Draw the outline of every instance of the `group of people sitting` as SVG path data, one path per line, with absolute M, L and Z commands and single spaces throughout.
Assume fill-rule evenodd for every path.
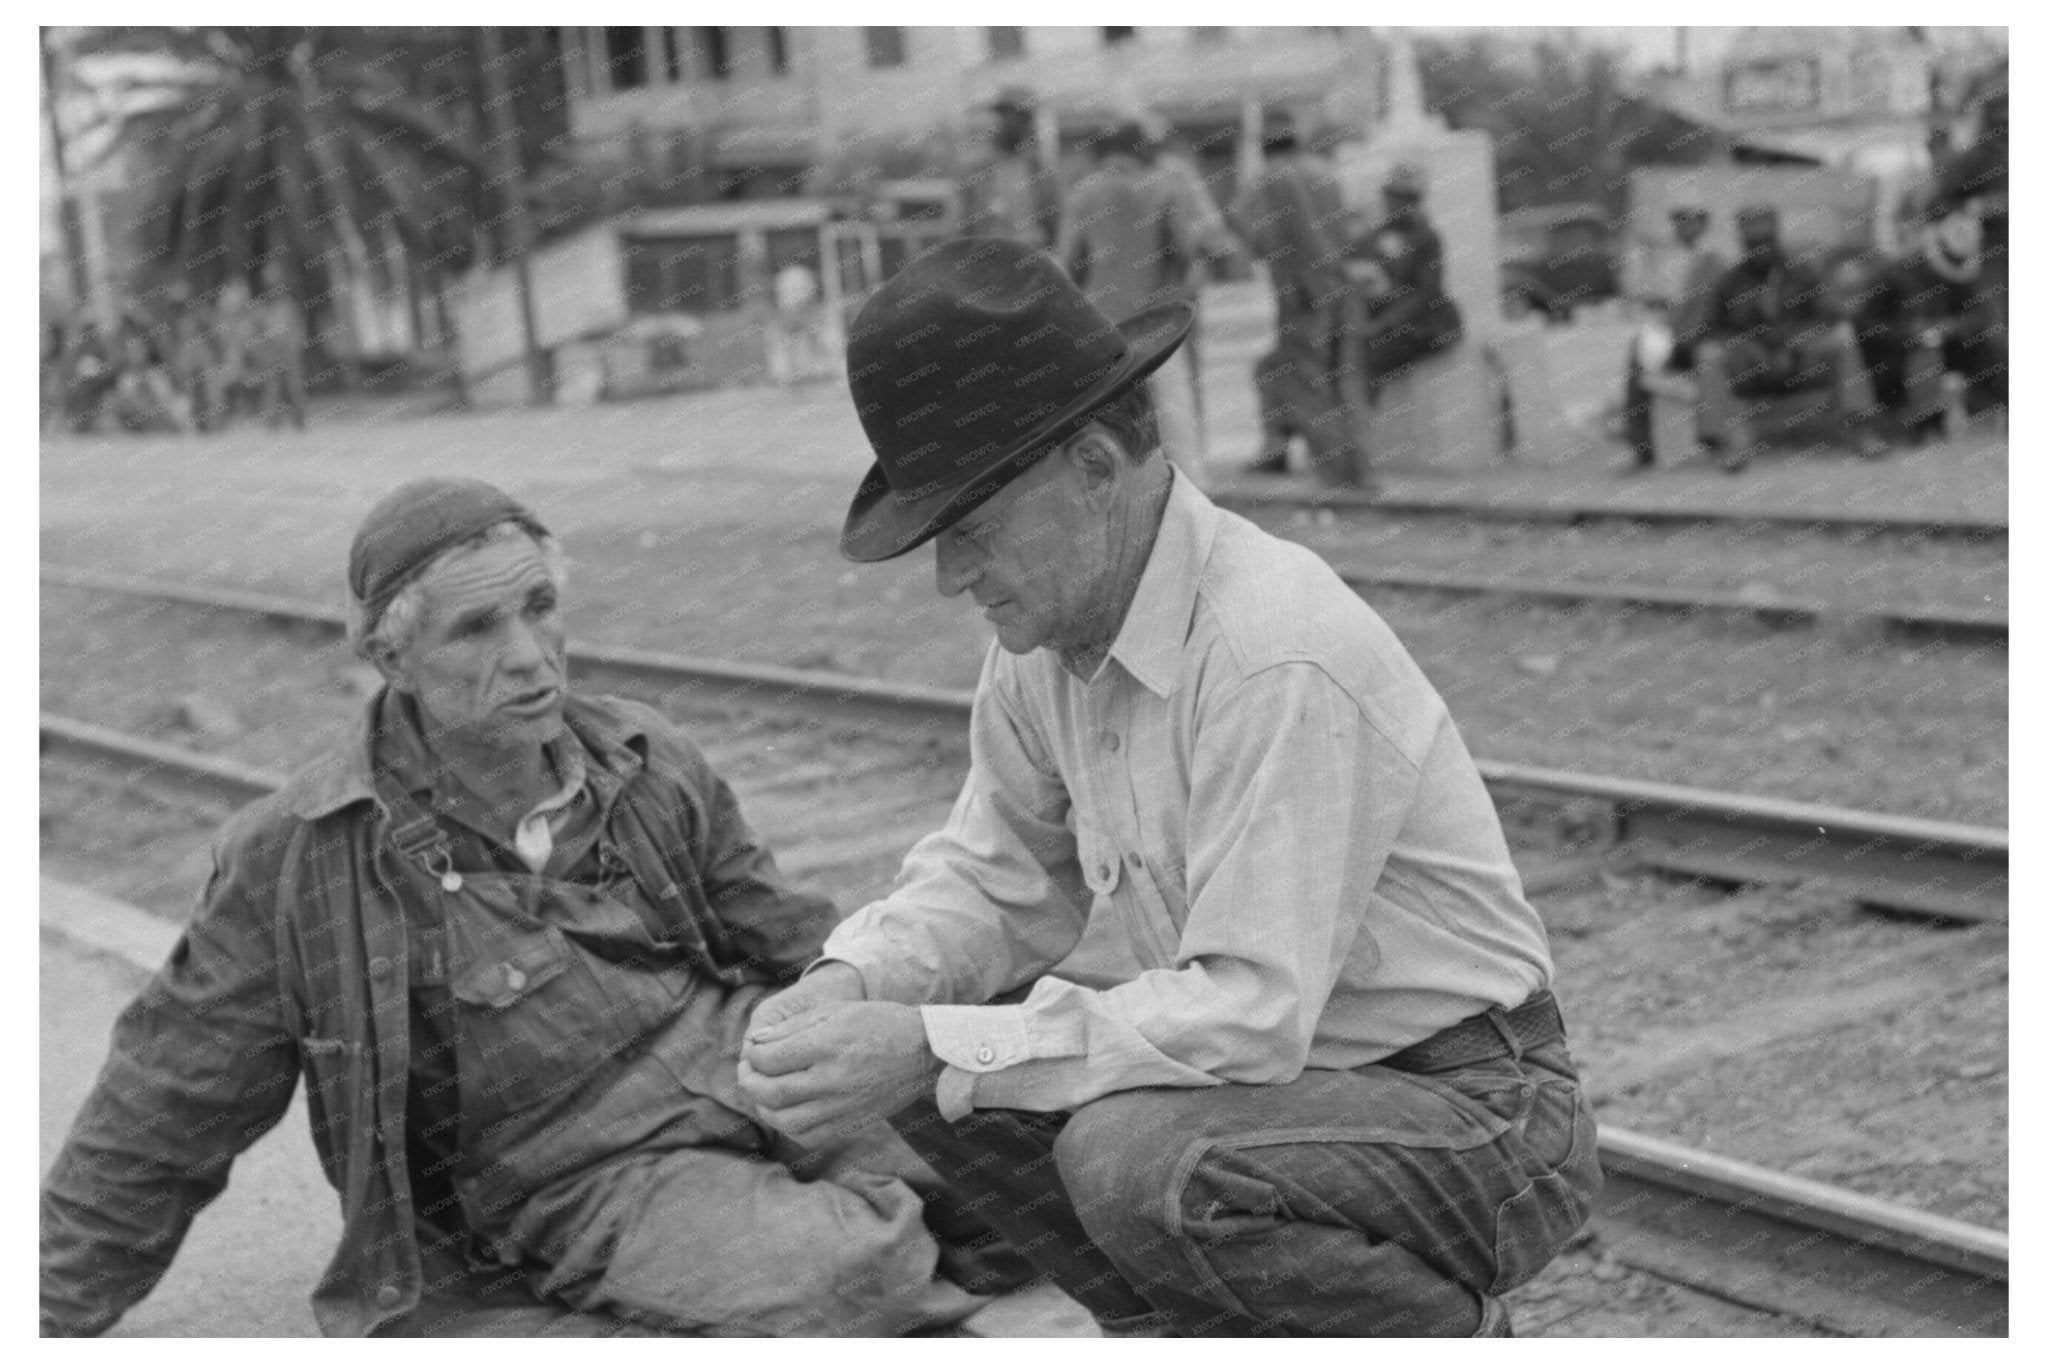
M 220 431 L 240 416 L 254 417 L 274 426 L 287 419 L 300 429 L 306 425 L 305 360 L 307 330 L 300 306 L 274 279 L 258 294 L 236 279 L 209 298 L 179 289 L 156 305 L 131 308 L 110 327 L 84 311 L 44 323 L 41 346 L 42 423 L 71 430 L 184 433 Z
M 1735 217 L 1741 256 L 1729 265 L 1705 241 L 1712 219 L 1705 208 L 1683 205 L 1670 213 L 1678 248 L 1647 281 L 1643 298 L 1654 318 L 1631 355 L 1624 407 L 1637 470 L 1655 464 L 1650 408 L 1654 393 L 1684 375 L 1682 390 L 1695 399 L 1698 438 L 1730 473 L 1745 469 L 1755 447 L 1759 423 L 1776 398 L 1804 393 L 1824 394 L 1834 435 L 1866 457 L 1881 457 L 1895 442 L 1923 442 L 1939 435 L 1956 388 L 1972 416 L 2006 406 L 2006 307 L 2001 277 L 1987 266 L 1984 226 L 1971 204 L 1932 200 L 1913 223 L 1911 249 L 1895 259 L 1847 249 L 1809 260 L 1787 251 L 1775 207 L 1746 206 Z

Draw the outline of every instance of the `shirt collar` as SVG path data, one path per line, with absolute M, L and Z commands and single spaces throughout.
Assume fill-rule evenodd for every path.
M 1171 482 L 1165 511 L 1132 602 L 1109 653 L 1135 680 L 1161 698 L 1169 697 L 1178 686 L 1182 651 L 1189 633 L 1203 575 L 1220 523 L 1220 511 L 1186 476 L 1170 466 Z
M 287 808 L 300 819 L 316 820 L 356 802 L 374 800 L 373 764 L 382 760 L 410 790 L 429 790 L 434 784 L 410 705 L 386 689 L 380 689 L 367 703 L 347 739 L 293 776 Z M 648 738 L 646 728 L 610 708 L 585 703 L 572 691 L 564 702 L 564 719 L 586 757 L 586 781 L 594 796 L 606 807 L 645 761 Z M 558 771 L 569 772 L 565 761 L 557 761 Z

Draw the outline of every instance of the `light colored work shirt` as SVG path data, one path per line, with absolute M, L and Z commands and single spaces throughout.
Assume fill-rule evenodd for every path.
M 1354 1069 L 1496 1004 L 1513 1007 L 1550 981 L 1545 931 L 1524 898 L 1491 799 L 1442 701 L 1384 622 L 1315 555 L 1218 508 L 1176 472 L 1155 546 L 1110 654 L 1092 679 L 1074 677 L 1047 649 L 1018 657 L 992 647 L 978 685 L 971 724 L 971 770 L 946 826 L 911 850 L 896 890 L 839 925 L 823 952 L 858 969 L 870 998 L 922 1004 L 928 1040 L 946 1067 L 937 1097 L 950 1118 L 973 1106 L 1060 1111 L 1129 1087 L 1289 1082 L 1305 1068 Z M 1031 983 L 1021 1004 L 984 1003 Z

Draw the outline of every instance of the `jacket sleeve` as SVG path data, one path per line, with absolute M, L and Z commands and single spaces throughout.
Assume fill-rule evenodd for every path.
M 225 1186 L 232 1161 L 285 1115 L 298 1076 L 298 1054 L 278 991 L 273 900 L 280 833 L 235 836 L 232 827 L 215 845 L 214 871 L 192 920 L 165 963 L 116 1022 L 108 1058 L 43 1185 L 40 1210 L 41 1326 L 43 1335 L 97 1335 L 154 1288 L 169 1266 L 193 1219 Z
M 736 793 L 695 745 L 648 711 L 658 728 L 650 727 L 659 759 L 681 786 L 686 808 L 683 818 L 684 851 L 718 927 L 718 959 L 743 965 L 752 973 L 785 983 L 794 980 L 817 955 L 839 916 L 828 897 L 792 888 L 742 813 Z

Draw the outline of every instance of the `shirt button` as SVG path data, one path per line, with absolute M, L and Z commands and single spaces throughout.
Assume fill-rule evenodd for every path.
M 982 1064 L 991 1064 L 995 1058 L 994 1048 L 987 1046 L 981 1046 L 975 1054 L 977 1061 Z
M 1120 738 L 1114 732 L 1105 734 L 1102 741 L 1105 748 L 1112 753 L 1118 751 L 1120 747 Z
M 372 978 L 381 979 L 391 975 L 393 968 L 392 962 L 386 957 L 373 957 L 368 964 L 368 972 Z
M 1134 851 L 1126 854 L 1126 861 L 1134 868 L 1139 868 L 1142 864 L 1142 856 Z
M 402 1302 L 404 1295 L 396 1285 L 386 1284 L 378 1288 L 375 1295 L 376 1304 L 381 1309 L 389 1311 L 398 1308 Z
M 522 989 L 527 982 L 527 974 L 515 966 L 508 964 L 505 968 L 506 981 L 509 988 L 516 991 Z

